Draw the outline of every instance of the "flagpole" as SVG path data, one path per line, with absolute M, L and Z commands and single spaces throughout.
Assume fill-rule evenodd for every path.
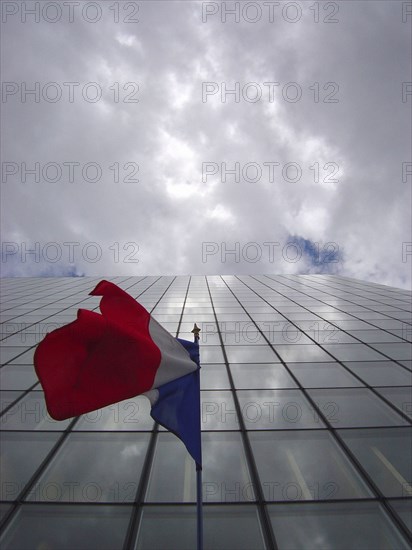
M 200 466 L 196 463 L 197 487 L 197 550 L 203 550 L 203 524 L 202 489 L 202 470 Z
M 202 467 L 196 463 L 196 467 L 197 503 L 197 550 L 203 550 L 203 512 L 202 489 Z M 191 331 L 194 335 L 194 343 L 199 342 L 200 337 L 199 335 L 200 329 L 195 323 L 192 331 Z

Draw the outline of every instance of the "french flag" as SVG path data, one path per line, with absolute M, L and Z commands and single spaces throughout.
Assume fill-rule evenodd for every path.
M 79 308 L 76 321 L 50 332 L 38 346 L 34 355 L 34 366 L 44 391 L 47 408 L 50 416 L 56 420 L 62 420 L 90 412 L 120 401 L 144 394 L 149 398 L 152 406 L 151 415 L 156 421 L 177 435 L 183 442 L 200 468 L 201 460 L 199 350 L 198 341 L 191 342 L 175 338 L 158 323 L 134 298 L 114 284 L 104 280 L 89 294 L 101 297 L 99 313 Z

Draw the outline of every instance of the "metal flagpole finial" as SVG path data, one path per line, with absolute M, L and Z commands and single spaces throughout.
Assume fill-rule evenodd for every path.
M 191 332 L 194 334 L 194 340 L 195 342 L 199 340 L 200 338 L 199 334 L 201 330 L 197 325 L 195 322 L 194 327 Z

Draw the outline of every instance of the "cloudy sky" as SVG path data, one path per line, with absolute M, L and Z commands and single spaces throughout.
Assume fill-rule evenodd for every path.
M 2 275 L 83 275 L 313 273 L 333 273 L 405 288 L 410 286 L 412 256 L 411 233 L 411 110 L 412 100 L 410 2 L 385 1 L 333 2 L 199 2 L 189 1 L 125 2 L 2 2 Z

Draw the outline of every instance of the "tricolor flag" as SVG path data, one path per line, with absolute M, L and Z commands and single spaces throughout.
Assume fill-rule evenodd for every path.
M 34 357 L 35 370 L 44 390 L 48 412 L 53 419 L 62 420 L 90 412 L 120 401 L 143 394 L 150 399 L 152 406 L 151 414 L 154 419 L 181 439 L 200 468 L 201 458 L 199 356 L 198 341 L 191 342 L 175 338 L 168 332 L 137 302 L 128 294 L 113 283 L 102 280 L 90 294 L 94 296 L 102 296 L 99 313 L 79 308 L 77 319 L 71 323 L 49 333 L 37 347 Z

